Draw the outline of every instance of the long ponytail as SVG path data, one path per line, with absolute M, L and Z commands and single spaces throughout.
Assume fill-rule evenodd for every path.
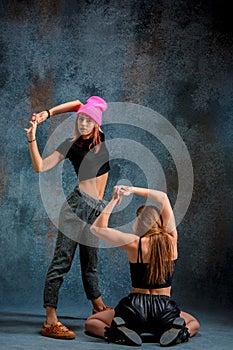
M 157 234 L 153 234 L 153 229 L 151 229 L 147 236 L 149 236 L 150 240 L 150 252 L 149 269 L 148 274 L 149 272 L 148 281 L 150 283 L 155 283 L 164 284 L 168 276 L 172 274 L 174 267 L 172 259 L 173 253 L 173 248 L 172 243 L 168 235 L 161 233 Z
M 136 234 L 142 237 L 148 237 L 150 241 L 150 254 L 148 274 L 148 283 L 155 283 L 164 284 L 168 276 L 172 274 L 174 268 L 173 259 L 173 246 L 170 238 L 166 233 L 163 225 L 162 218 L 157 208 L 153 205 L 143 205 L 137 209 L 137 220 L 134 227 Z

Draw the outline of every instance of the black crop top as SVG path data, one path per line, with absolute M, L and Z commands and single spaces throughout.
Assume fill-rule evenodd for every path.
M 148 272 L 149 264 L 147 263 L 143 263 L 142 257 L 141 238 L 141 236 L 139 240 L 138 253 L 137 262 L 135 263 L 128 262 L 130 263 L 130 271 L 131 275 L 132 287 L 136 288 L 145 289 L 158 289 L 163 288 L 170 287 L 172 283 L 173 273 L 168 275 L 166 280 L 165 283 L 161 284 L 157 283 L 149 284 L 148 281 Z M 177 261 L 174 261 L 174 265 L 175 263 Z
M 60 153 L 66 158 L 70 160 L 80 181 L 86 180 L 100 176 L 106 173 L 110 170 L 109 159 L 109 153 L 105 144 L 104 139 L 104 135 L 102 132 L 100 133 L 101 139 L 100 147 L 97 153 L 94 152 L 94 148 L 88 149 L 93 140 L 92 138 L 82 140 L 81 137 L 74 141 L 70 138 L 65 140 L 56 150 Z

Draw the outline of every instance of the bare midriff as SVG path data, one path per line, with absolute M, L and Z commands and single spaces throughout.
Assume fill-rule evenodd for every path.
M 134 288 L 133 286 L 132 291 L 132 293 L 148 294 L 159 295 L 165 295 L 170 297 L 171 293 L 171 287 L 162 288 L 156 289 L 150 289 Z
M 84 180 L 79 182 L 78 186 L 80 190 L 84 192 L 90 196 L 97 200 L 102 200 L 104 196 L 104 193 L 107 182 L 108 177 L 108 173 L 106 173 L 102 175 L 95 178 Z

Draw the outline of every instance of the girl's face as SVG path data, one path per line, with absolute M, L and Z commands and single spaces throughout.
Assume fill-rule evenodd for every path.
M 88 138 L 92 136 L 93 136 L 93 131 L 96 124 L 91 118 L 84 114 L 79 114 L 77 118 L 77 122 L 78 130 L 80 134 L 83 138 Z

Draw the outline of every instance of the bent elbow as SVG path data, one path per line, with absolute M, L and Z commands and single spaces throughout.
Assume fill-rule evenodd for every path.
M 92 225 L 90 229 L 91 231 L 96 237 L 101 238 L 102 236 L 102 229 L 99 227 Z
M 34 166 L 34 171 L 37 173 L 41 173 L 45 171 L 46 170 L 42 170 L 44 169 L 40 166 Z
M 166 193 L 165 192 L 161 192 L 161 194 L 159 204 L 162 206 L 166 205 L 164 204 L 170 201 L 169 200 L 169 199 Z
M 93 224 L 90 228 L 90 231 L 94 234 L 96 234 L 98 232 L 98 228 Z

